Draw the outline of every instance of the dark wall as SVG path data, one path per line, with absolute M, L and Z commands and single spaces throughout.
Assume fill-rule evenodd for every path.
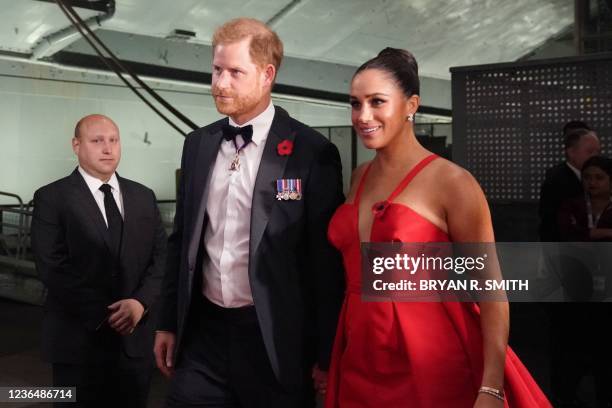
M 569 120 L 583 120 L 596 130 L 602 140 L 603 154 L 612 154 L 612 53 L 595 56 L 452 68 L 453 130 L 453 161 L 468 169 L 482 185 L 491 206 L 498 240 L 515 240 L 522 241 L 537 240 L 537 204 L 545 170 L 563 160 L 562 127 Z

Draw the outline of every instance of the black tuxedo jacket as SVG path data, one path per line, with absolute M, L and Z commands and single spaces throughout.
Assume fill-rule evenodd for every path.
M 309 370 L 316 361 L 323 370 L 328 366 L 344 289 L 344 280 L 340 255 L 327 241 L 328 223 L 335 210 L 343 201 L 340 157 L 336 147 L 314 130 L 292 118 L 281 108 L 275 106 L 275 115 L 266 141 L 253 192 L 250 233 L 249 278 L 257 314 L 271 366 L 280 384 L 293 385 L 303 383 L 304 370 Z M 182 158 L 182 174 L 178 193 L 174 230 L 169 239 L 167 268 L 162 293 L 162 308 L 159 329 L 177 333 L 177 347 L 175 355 L 179 355 L 192 299 L 201 292 L 203 238 L 206 225 L 205 205 L 208 195 L 208 180 L 222 140 L 222 125 L 228 123 L 227 118 L 193 132 L 186 138 Z M 280 201 L 276 199 L 276 179 L 302 179 L 303 194 L 302 200 Z M 284 156 L 277 153 L 277 145 L 285 139 L 294 143 L 292 154 Z
M 582 184 L 574 172 L 563 162 L 547 170 L 544 181 L 541 188 L 539 206 L 540 226 L 539 230 L 541 242 L 557 242 L 562 241 L 558 223 L 558 213 L 563 201 L 580 196 L 583 192 Z
M 37 190 L 34 196 L 34 214 L 31 228 L 32 246 L 39 275 L 48 290 L 42 332 L 42 350 L 44 359 L 54 363 L 83 363 L 109 359 L 121 346 L 130 357 L 150 357 L 156 318 L 151 316 L 157 310 L 166 252 L 166 235 L 162 225 L 154 193 L 142 185 L 118 176 L 123 202 L 124 222 L 119 266 L 111 254 L 110 241 L 102 214 L 83 177 L 76 169 L 72 174 Z M 145 306 L 146 313 L 133 333 L 122 338 L 106 324 L 102 324 L 109 314 L 107 306 L 118 300 L 134 297 Z

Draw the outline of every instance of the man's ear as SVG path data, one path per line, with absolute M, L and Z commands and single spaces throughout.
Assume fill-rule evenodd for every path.
M 264 84 L 268 86 L 272 87 L 273 84 L 275 79 L 276 73 L 276 69 L 273 64 L 268 64 L 264 67 L 263 71 L 264 77 Z
M 80 146 L 80 142 L 79 138 L 75 137 L 73 137 L 72 140 L 72 148 L 74 152 L 74 153 L 78 155 L 78 151 Z

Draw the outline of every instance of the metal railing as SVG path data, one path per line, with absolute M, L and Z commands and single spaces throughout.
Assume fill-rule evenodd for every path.
M 30 246 L 30 240 L 31 234 L 30 229 L 34 204 L 31 200 L 27 205 L 17 194 L 0 192 L 0 202 L 4 202 L 0 207 L 0 297 L 38 305 L 43 303 L 47 293 L 47 289 L 39 279 L 34 264 Z M 175 200 L 158 200 L 157 204 L 159 208 L 163 225 L 167 232 L 171 232 L 175 209 Z M 10 196 L 10 200 L 5 198 Z M 14 200 L 14 204 L 9 202 Z
M 9 256 L 19 259 L 23 259 L 26 253 L 30 232 L 30 222 L 32 214 L 31 207 L 31 202 L 25 205 L 21 197 L 16 194 L 0 191 L 0 197 L 8 197 L 16 199 L 16 204 L 8 204 L 0 205 L 0 250 L 3 250 Z M 6 214 L 11 214 L 16 215 L 17 223 L 6 220 Z

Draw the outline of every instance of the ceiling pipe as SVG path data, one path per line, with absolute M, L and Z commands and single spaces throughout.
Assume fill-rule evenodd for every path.
M 269 19 L 266 23 L 269 27 L 274 28 L 281 20 L 298 6 L 303 0 L 293 0 L 284 7 L 277 13 Z
M 96 35 L 85 23 L 76 11 L 70 6 L 63 2 L 66 0 L 55 0 L 56 4 L 76 28 L 83 37 L 95 51 L 108 69 L 114 71 L 124 84 L 129 88 L 146 104 L 165 121 L 172 127 L 184 136 L 188 135 L 182 130 L 155 106 L 124 76 L 122 72 L 126 73 L 149 93 L 153 97 L 166 108 L 195 130 L 197 126 L 177 110 L 152 89 L 128 68 L 120 62 L 114 54 Z M 107 56 L 102 52 L 102 48 L 106 52 Z
M 109 9 L 109 3 L 114 3 L 114 0 L 70 0 L 70 5 L 73 7 L 81 8 L 96 11 L 103 13 Z M 55 5 L 55 0 L 37 0 L 35 1 L 51 3 Z
M 589 11 L 589 0 L 574 0 L 574 43 L 575 51 L 577 55 L 583 55 L 585 50 L 584 38 L 585 36 L 585 22 L 588 17 Z
M 44 37 L 32 48 L 30 60 L 39 60 L 50 56 L 66 47 L 80 38 L 80 33 L 73 24 L 69 26 Z M 115 0 L 110 0 L 107 5 L 107 10 L 102 14 L 88 18 L 83 22 L 92 30 L 96 30 L 101 27 L 103 23 L 113 17 L 115 13 Z

